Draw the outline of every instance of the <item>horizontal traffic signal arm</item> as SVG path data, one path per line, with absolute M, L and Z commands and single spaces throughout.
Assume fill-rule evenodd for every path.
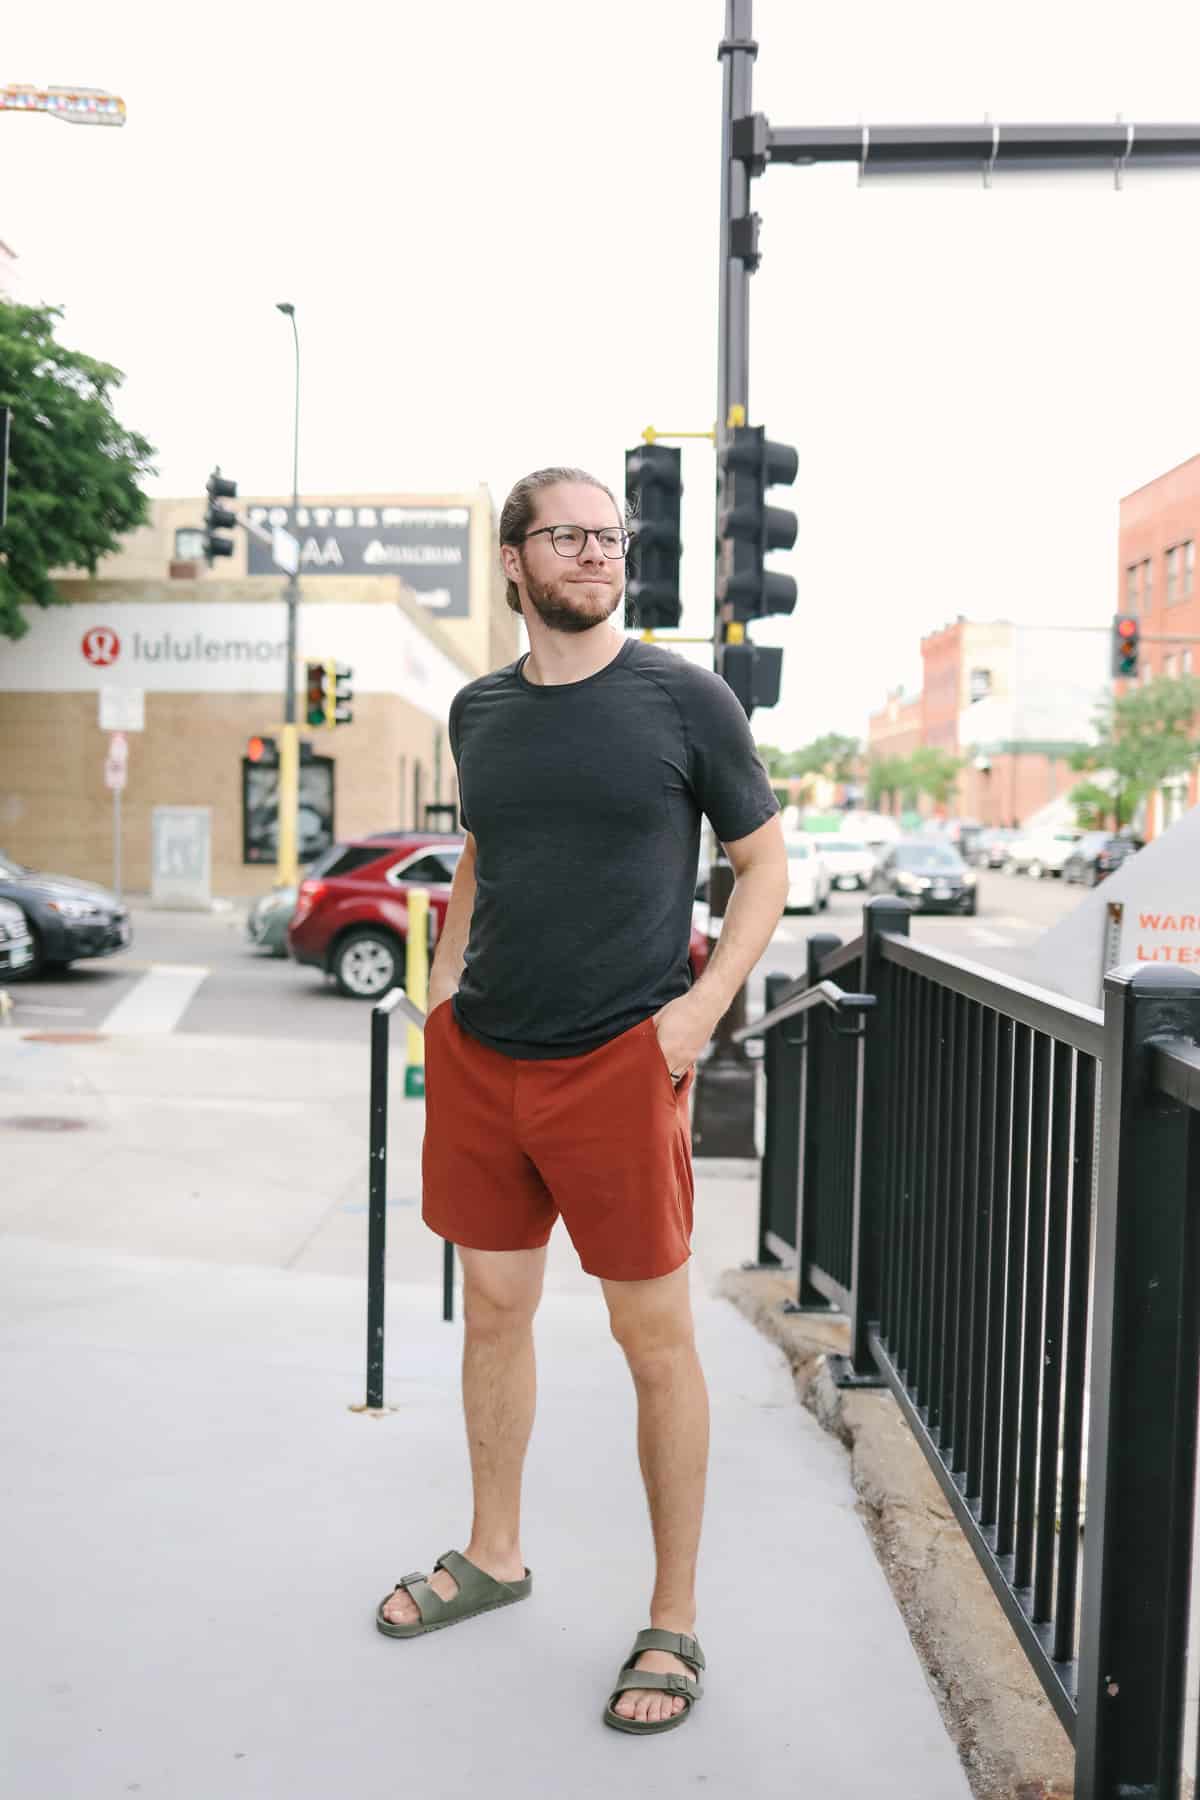
M 840 162 L 910 171 L 963 170 L 1018 171 L 1060 167 L 1067 163 L 1084 166 L 1171 167 L 1200 161 L 1200 126 L 1165 123 L 1134 124 L 1112 121 L 1093 124 L 988 123 L 900 125 L 863 125 L 771 128 L 764 114 L 754 113 L 732 121 L 732 157 L 746 164 L 751 175 L 761 174 L 767 162 L 805 164 Z

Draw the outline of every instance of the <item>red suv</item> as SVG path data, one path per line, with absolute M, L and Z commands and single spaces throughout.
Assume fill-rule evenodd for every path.
M 374 1001 L 404 979 L 409 889 L 418 885 L 428 893 L 431 922 L 431 949 L 444 922 L 456 866 L 465 844 L 465 834 L 429 832 L 384 833 L 334 846 L 314 863 L 299 888 L 296 907 L 287 930 L 288 951 L 297 962 L 314 966 L 335 978 L 343 995 Z M 708 937 L 693 922 L 688 952 L 694 982 L 708 961 Z

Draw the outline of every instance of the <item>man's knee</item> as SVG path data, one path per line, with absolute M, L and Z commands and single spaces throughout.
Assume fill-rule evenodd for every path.
M 624 1350 L 631 1365 L 652 1367 L 684 1351 L 694 1350 L 694 1326 L 690 1301 L 689 1264 L 685 1264 L 667 1276 L 644 1282 L 603 1282 L 603 1287 L 609 1310 L 611 1333 Z
M 464 1274 L 464 1319 L 472 1330 L 498 1330 L 524 1327 L 531 1323 L 540 1300 L 544 1276 L 546 1250 L 544 1246 L 533 1250 L 497 1252 L 458 1248 Z

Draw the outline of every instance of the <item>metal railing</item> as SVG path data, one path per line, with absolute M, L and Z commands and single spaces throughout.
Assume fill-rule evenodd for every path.
M 766 1013 L 736 1036 L 764 1035 L 767 1106 L 759 1237 L 760 1262 L 795 1263 L 798 1291 L 788 1310 L 844 1311 L 850 1323 L 849 1355 L 831 1360 L 838 1382 L 890 1387 L 1075 1748 L 1079 1800 L 1179 1794 L 1200 1366 L 1200 976 L 1173 965 L 1138 965 L 1107 977 L 1103 1013 L 909 941 L 907 905 L 880 899 L 867 905 L 863 938 L 848 946 L 814 938 L 804 983 L 768 976 Z M 863 1021 L 850 1036 L 828 988 L 843 971 L 855 970 Z
M 399 987 L 394 987 L 372 1008 L 371 1029 L 368 1232 L 366 1411 L 383 1409 L 385 1337 L 386 1196 L 389 1091 L 390 1029 L 392 1015 L 400 1009 L 411 1023 L 423 1031 L 427 1014 Z M 453 1320 L 454 1278 L 454 1244 L 446 1240 L 443 1252 L 443 1320 Z

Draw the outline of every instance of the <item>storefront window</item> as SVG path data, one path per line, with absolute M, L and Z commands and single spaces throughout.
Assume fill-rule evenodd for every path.
M 254 764 L 243 758 L 243 864 L 275 864 L 278 850 L 278 765 Z M 334 760 L 328 757 L 316 757 L 300 765 L 299 788 L 297 862 L 304 866 L 329 849 L 334 840 Z

